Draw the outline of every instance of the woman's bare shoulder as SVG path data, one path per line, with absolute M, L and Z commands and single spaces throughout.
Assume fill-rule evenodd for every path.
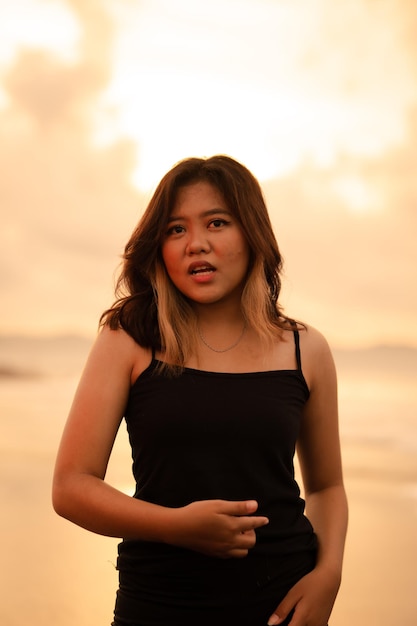
M 298 325 L 298 327 L 300 338 L 300 342 L 307 348 L 314 351 L 318 350 L 319 351 L 323 350 L 326 351 L 330 350 L 328 342 L 323 333 L 316 328 L 308 324 Z
M 316 328 L 305 323 L 299 330 L 300 340 L 300 346 L 302 365 L 305 376 L 312 382 L 323 372 L 328 372 L 334 370 L 334 363 L 332 353 L 328 342 L 324 335 Z
M 151 359 L 151 350 L 140 345 L 123 329 L 119 328 L 115 330 L 111 329 L 108 325 L 104 325 L 100 330 L 93 345 L 92 354 L 93 358 L 99 358 L 114 366 L 120 367 L 131 372 L 132 382 L 148 367 Z

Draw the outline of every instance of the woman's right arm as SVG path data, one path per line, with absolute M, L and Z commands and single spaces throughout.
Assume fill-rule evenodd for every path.
M 53 483 L 53 507 L 59 515 L 95 533 L 118 537 L 137 537 L 139 533 L 151 537 L 153 528 L 156 533 L 162 516 L 158 514 L 157 507 L 147 506 L 112 487 L 104 480 L 109 459 L 126 404 L 129 392 L 134 363 L 143 359 L 143 370 L 147 365 L 150 357 L 122 330 L 113 331 L 105 326 L 98 336 L 90 354 L 75 395 L 62 438 L 56 462 Z
M 121 492 L 105 482 L 106 470 L 117 432 L 125 409 L 133 374 L 145 369 L 149 363 L 149 352 L 141 348 L 122 330 L 113 331 L 106 327 L 99 334 L 91 352 L 77 389 L 60 445 L 53 480 L 53 507 L 58 514 L 80 526 L 96 533 L 109 536 L 163 542 L 181 546 L 216 556 L 244 556 L 255 541 L 254 529 L 267 522 L 266 518 L 253 516 L 257 503 L 214 501 L 198 502 L 176 509 L 164 507 L 133 498 Z

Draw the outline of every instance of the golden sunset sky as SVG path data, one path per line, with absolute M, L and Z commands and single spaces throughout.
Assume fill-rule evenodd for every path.
M 0 334 L 94 333 L 100 313 L 111 304 L 114 275 L 122 249 L 158 180 L 179 158 L 226 153 L 246 164 L 262 183 L 285 264 L 283 300 L 288 313 L 320 328 L 335 347 L 358 347 L 379 344 L 417 346 L 417 3 L 411 0 L 139 0 L 2 0 L 0 6 L 0 295 L 1 301 Z

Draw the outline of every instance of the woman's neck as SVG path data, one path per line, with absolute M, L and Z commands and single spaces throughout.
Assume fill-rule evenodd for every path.
M 225 331 L 232 328 L 236 325 L 242 325 L 245 320 L 240 302 L 237 304 L 233 304 L 215 303 L 207 305 L 195 305 L 195 311 L 200 328 L 217 328 L 221 327 Z

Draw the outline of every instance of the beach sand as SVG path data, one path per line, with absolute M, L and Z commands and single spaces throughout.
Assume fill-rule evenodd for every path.
M 51 624 L 55 626 L 110 626 L 117 579 L 115 566 L 117 540 L 96 536 L 76 527 L 54 515 L 50 503 L 50 483 L 53 459 L 50 455 L 38 450 L 32 457 L 23 459 L 11 451 L 0 459 L 2 501 L 8 503 L 8 514 L 1 516 L 0 529 L 3 542 L 1 575 L 0 582 L 3 598 L 0 611 L 0 621 L 3 626 L 43 626 Z M 415 590 L 417 546 L 417 462 L 414 454 L 382 444 L 346 444 L 343 445 L 346 483 L 350 505 L 350 523 L 342 585 L 329 626 L 415 626 L 417 622 L 417 594 Z M 120 486 L 130 479 L 116 468 L 117 462 L 110 472 L 111 481 Z M 120 454 L 124 453 L 125 441 L 119 444 Z
M 350 510 L 350 518 L 342 585 L 334 610 L 330 624 L 336 626 L 415 626 L 417 622 L 417 595 L 416 591 L 417 567 L 417 460 L 414 452 L 393 448 L 385 444 L 348 444 L 343 445 L 344 456 L 345 480 Z
M 110 626 L 117 585 L 115 565 L 118 540 L 94 535 L 58 517 L 52 510 L 50 493 L 53 468 L 57 448 L 78 377 L 67 372 L 68 354 L 72 341 L 54 346 L 53 369 L 48 360 L 48 369 L 55 375 L 0 380 L 0 410 L 2 434 L 0 444 L 0 496 L 2 507 L 0 518 L 1 555 L 0 586 L 2 597 L 0 604 L 0 625 L 5 626 Z M 350 368 L 341 366 L 342 444 L 346 485 L 350 508 L 350 520 L 342 585 L 329 626 L 417 626 L 417 484 L 415 363 L 402 368 L 395 361 L 389 380 L 381 377 L 381 367 L 358 370 L 356 359 Z M 133 492 L 130 457 L 126 432 L 123 427 L 118 436 L 109 467 L 108 481 L 129 493 Z M 12 341 L 9 361 L 15 367 L 34 362 L 23 349 L 19 352 Z M 84 351 L 75 346 L 71 371 L 79 370 Z M 35 346 L 35 357 L 49 354 Z M 62 364 L 54 357 L 60 355 Z

